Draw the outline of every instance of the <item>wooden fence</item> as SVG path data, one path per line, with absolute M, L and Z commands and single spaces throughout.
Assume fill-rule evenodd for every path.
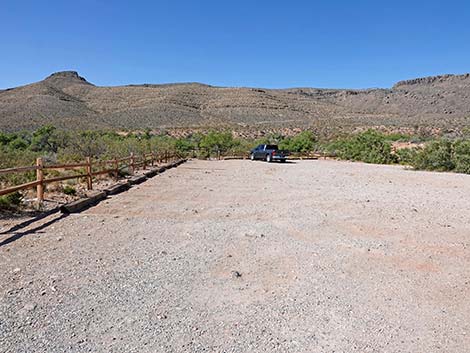
M 0 175 L 36 171 L 36 180 L 23 184 L 0 189 L 0 196 L 12 193 L 16 191 L 36 188 L 38 202 L 42 202 L 44 199 L 45 186 L 50 183 L 58 182 L 73 179 L 78 179 L 82 178 L 86 180 L 87 187 L 88 191 L 93 189 L 93 177 L 106 174 L 111 175 L 118 179 L 120 171 L 127 168 L 131 176 L 139 168 L 146 169 L 149 164 L 153 166 L 155 162 L 167 162 L 178 157 L 178 156 L 166 152 L 158 154 L 153 152 L 139 156 L 136 156 L 132 153 L 127 157 L 101 161 L 94 161 L 88 157 L 84 162 L 72 164 L 50 165 L 45 165 L 42 158 L 36 159 L 36 165 L 32 166 L 20 167 L 4 169 L 0 169 Z M 49 170 L 79 170 L 79 174 L 46 178 L 44 173 Z M 292 154 L 288 159 L 313 159 L 324 158 L 327 156 L 316 153 L 315 154 L 301 155 Z M 248 159 L 250 154 L 222 156 L 219 152 L 216 159 Z M 97 167 L 101 170 L 92 170 Z
M 93 177 L 106 174 L 112 175 L 118 180 L 120 171 L 128 168 L 130 175 L 134 174 L 137 169 L 141 168 L 145 170 L 149 166 L 153 166 L 155 162 L 167 162 L 177 157 L 166 153 L 159 154 L 152 152 L 153 153 L 144 154 L 140 156 L 136 156 L 132 153 L 127 157 L 101 161 L 94 161 L 88 157 L 84 162 L 72 164 L 50 165 L 45 165 L 43 158 L 37 158 L 36 165 L 32 166 L 3 169 L 0 170 L 0 175 L 16 173 L 22 173 L 32 171 L 36 171 L 36 180 L 19 185 L 8 187 L 0 190 L 0 196 L 12 193 L 16 191 L 36 188 L 38 202 L 42 202 L 44 199 L 45 186 L 50 183 L 58 182 L 73 179 L 86 178 L 87 190 L 93 190 Z M 80 174 L 69 175 L 49 178 L 45 178 L 45 172 L 49 170 L 56 170 L 60 171 L 69 170 L 79 170 Z M 93 171 L 97 167 L 101 169 Z

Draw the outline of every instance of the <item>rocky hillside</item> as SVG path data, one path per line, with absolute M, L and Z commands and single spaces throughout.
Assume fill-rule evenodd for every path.
M 262 129 L 267 127 L 284 128 L 325 127 L 332 128 L 351 128 L 373 126 L 408 127 L 419 126 L 445 128 L 458 128 L 470 124 L 470 75 L 450 75 L 422 78 L 399 82 L 390 89 L 345 90 L 304 88 L 285 89 L 233 88 L 216 87 L 195 83 L 154 85 L 150 84 L 113 87 L 100 87 L 93 85 L 73 71 L 54 73 L 44 80 L 30 85 L 0 91 L 0 129 L 5 130 L 30 129 L 46 124 L 52 124 L 65 128 L 110 128 L 129 129 L 152 128 L 243 127 L 251 129 Z

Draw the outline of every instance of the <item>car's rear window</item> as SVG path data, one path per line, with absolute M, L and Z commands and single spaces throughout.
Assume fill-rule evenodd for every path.
M 276 145 L 268 145 L 267 144 L 266 149 L 271 150 L 277 150 L 278 148 L 278 146 Z

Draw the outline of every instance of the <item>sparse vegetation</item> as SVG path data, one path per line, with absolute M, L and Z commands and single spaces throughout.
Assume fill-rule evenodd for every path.
M 282 140 L 280 144 L 280 148 L 294 152 L 305 153 L 313 151 L 315 148 L 315 143 L 318 141 L 311 131 L 303 131 L 293 137 L 288 137 Z
M 392 153 L 391 142 L 385 135 L 373 130 L 368 130 L 365 132 L 335 141 L 326 146 L 326 150 L 339 158 L 354 161 L 360 161 L 368 163 L 385 164 L 395 163 L 398 162 L 397 156 Z
M 65 185 L 62 190 L 64 194 L 71 196 L 75 196 L 77 193 L 76 189 L 72 186 L 68 185 Z
M 417 152 L 416 148 L 401 148 L 403 149 L 398 149 L 395 153 L 399 163 L 403 165 L 412 165 L 414 160 L 416 157 Z
M 19 191 L 3 196 L 0 196 L 0 210 L 6 211 L 12 211 L 16 210 L 21 206 L 23 198 L 23 196 Z
M 220 88 L 193 83 L 173 85 L 134 85 L 122 87 L 106 87 L 94 86 L 76 72 L 57 72 L 40 82 L 6 90 L 0 97 L 0 129 L 8 130 L 25 129 L 36 129 L 48 123 L 66 129 L 159 129 L 163 126 L 182 128 L 219 124 L 223 126 L 243 127 L 252 130 L 262 129 L 267 130 L 273 126 L 291 128 L 306 128 L 314 124 L 316 130 L 324 130 L 327 134 L 334 130 L 350 133 L 364 127 L 374 127 L 379 123 L 386 127 L 401 128 L 401 133 L 411 133 L 425 137 L 433 137 L 445 130 L 458 132 L 468 124 L 470 79 L 468 75 L 457 76 L 433 77 L 401 82 L 390 89 L 345 90 L 315 89 L 314 93 L 305 88 L 281 89 Z M 440 97 L 440 104 L 435 104 L 436 97 Z M 356 114 L 363 110 L 366 114 Z M 338 106 L 342 112 L 338 115 Z M 415 99 L 409 99 L 411 94 Z
M 64 163 L 82 161 L 89 156 L 96 159 L 108 159 L 128 156 L 132 151 L 136 156 L 153 151 L 176 153 L 189 157 L 203 158 L 232 155 L 236 156 L 245 154 L 254 146 L 260 143 L 274 143 L 293 153 L 306 154 L 312 152 L 322 152 L 341 159 L 371 163 L 385 164 L 398 163 L 409 165 L 416 169 L 443 171 L 452 171 L 470 174 L 470 138 L 465 134 L 458 139 L 442 139 L 426 140 L 423 148 L 400 148 L 395 151 L 391 144 L 398 142 L 413 143 L 424 141 L 420 136 L 400 134 L 386 134 L 373 130 L 368 130 L 364 132 L 335 138 L 330 140 L 321 140 L 311 131 L 303 131 L 293 136 L 283 136 L 279 133 L 267 135 L 258 139 L 248 138 L 237 138 L 229 131 L 219 131 L 213 130 L 206 133 L 197 133 L 189 134 L 185 137 L 174 137 L 164 134 L 156 135 L 147 130 L 136 132 L 120 133 L 109 131 L 70 131 L 60 130 L 52 126 L 45 126 L 32 132 L 0 133 L 0 168 L 33 165 L 37 157 L 42 156 L 50 163 Z M 24 183 L 35 179 L 35 172 L 27 172 L 0 176 L 0 186 Z
M 224 132 L 210 131 L 210 132 L 202 136 L 199 142 L 198 146 L 201 151 L 201 156 L 208 157 L 213 154 L 223 154 L 228 151 L 232 148 L 239 144 L 239 141 L 234 139 L 231 132 Z
M 417 151 L 411 161 L 412 166 L 417 169 L 437 171 L 451 171 L 470 174 L 470 139 L 459 139 L 455 140 L 441 139 L 429 143 L 423 148 Z

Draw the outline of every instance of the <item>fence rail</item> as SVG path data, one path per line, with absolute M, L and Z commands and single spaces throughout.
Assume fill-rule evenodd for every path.
M 85 162 L 67 164 L 45 165 L 43 158 L 37 158 L 36 165 L 32 166 L 9 168 L 0 170 L 0 175 L 36 171 L 36 180 L 26 183 L 0 189 L 0 196 L 6 195 L 18 191 L 36 188 L 37 199 L 40 203 L 44 201 L 45 186 L 50 183 L 58 182 L 73 179 L 86 179 L 87 189 L 92 191 L 93 187 L 93 177 L 100 175 L 108 174 L 113 175 L 116 180 L 119 176 L 119 172 L 127 168 L 132 176 L 140 167 L 145 170 L 148 166 L 152 166 L 157 162 L 167 162 L 178 157 L 174 154 L 153 152 L 137 156 L 132 153 L 126 157 L 100 161 L 94 161 L 88 157 Z M 77 168 L 81 169 L 80 174 L 45 178 L 45 172 L 49 170 L 77 170 Z M 105 169 L 93 171 L 93 167 L 101 167 Z
M 149 165 L 153 165 L 157 162 L 167 162 L 180 156 L 166 152 L 162 153 L 151 152 L 143 155 L 137 156 L 132 153 L 127 157 L 93 161 L 90 157 L 83 162 L 67 164 L 44 165 L 44 161 L 41 157 L 36 160 L 36 165 L 3 169 L 0 169 L 0 175 L 36 171 L 36 180 L 19 185 L 11 186 L 0 189 L 0 196 L 6 195 L 17 191 L 36 188 L 37 199 L 40 203 L 44 200 L 45 186 L 50 183 L 58 182 L 73 179 L 85 179 L 88 191 L 93 189 L 93 177 L 107 174 L 112 175 L 117 179 L 121 171 L 127 168 L 132 176 L 140 167 L 145 170 Z M 49 170 L 54 171 L 76 170 L 81 169 L 79 174 L 63 176 L 57 176 L 49 178 L 45 178 L 45 172 Z M 315 159 L 327 156 L 317 153 L 309 154 L 292 154 L 288 159 Z M 250 154 L 236 154 L 223 156 L 218 152 L 217 159 L 248 159 Z M 101 167 L 101 170 L 92 170 L 99 167 Z

